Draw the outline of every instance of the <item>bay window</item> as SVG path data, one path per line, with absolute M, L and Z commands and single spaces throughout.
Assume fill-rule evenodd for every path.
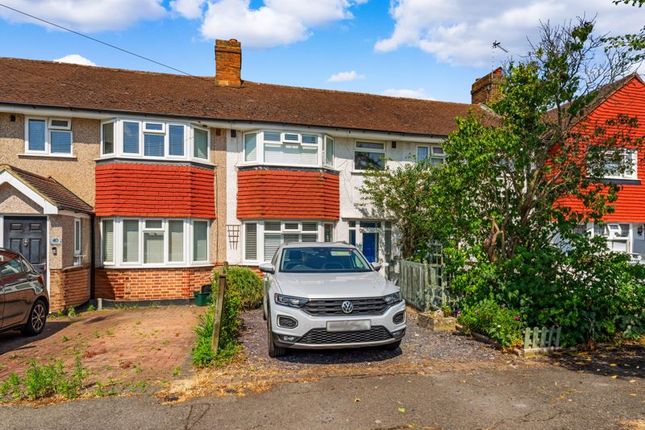
M 264 130 L 245 133 L 243 139 L 244 162 L 276 165 L 305 166 L 317 167 L 322 166 L 333 167 L 334 140 L 330 137 L 312 133 L 285 132 Z
M 108 218 L 101 220 L 101 247 L 103 264 L 109 266 L 135 267 L 188 266 L 196 264 L 207 264 L 209 260 L 209 220 L 142 218 L 137 219 L 129 218 Z
M 57 155 L 68 156 L 72 154 L 72 142 L 71 119 L 52 118 L 48 119 L 42 118 L 27 118 L 26 122 L 25 139 L 25 152 L 29 154 L 50 155 Z
M 315 221 L 279 221 L 269 221 L 247 222 L 244 225 L 244 260 L 249 263 L 271 260 L 279 246 L 283 244 L 295 242 L 320 242 L 325 241 L 329 242 L 333 240 L 333 231 L 334 225 L 331 223 L 323 223 Z
M 108 157 L 121 156 L 129 158 L 150 158 L 157 159 L 161 158 L 202 161 L 209 161 L 209 130 L 198 125 L 185 123 L 160 121 L 145 121 L 134 119 L 115 119 L 102 124 L 101 143 L 101 157 Z

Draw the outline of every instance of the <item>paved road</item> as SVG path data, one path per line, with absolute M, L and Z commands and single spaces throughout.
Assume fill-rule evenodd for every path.
M 422 428 L 468 429 L 479 428 L 512 429 L 516 428 L 529 429 L 561 428 L 566 429 L 608 429 L 623 428 L 621 422 L 645 420 L 645 380 L 639 377 L 612 377 L 588 372 L 578 372 L 555 366 L 547 366 L 476 370 L 407 375 L 359 377 L 328 377 L 315 382 L 278 385 L 271 390 L 260 394 L 202 398 L 183 403 L 162 405 L 153 397 L 107 398 L 73 402 L 35 409 L 12 407 L 0 408 L 0 428 L 13 429 L 179 429 L 377 429 Z

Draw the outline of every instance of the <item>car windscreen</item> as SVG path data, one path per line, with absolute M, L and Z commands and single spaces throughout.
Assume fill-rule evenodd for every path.
M 353 272 L 370 272 L 372 268 L 362 255 L 356 250 L 351 248 L 335 247 L 305 247 L 299 248 L 296 247 L 283 249 L 280 267 L 280 272 L 303 273 L 330 273 Z

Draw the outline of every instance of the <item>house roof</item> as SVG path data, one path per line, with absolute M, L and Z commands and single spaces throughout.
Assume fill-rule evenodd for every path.
M 64 210 L 69 210 L 77 212 L 92 213 L 94 209 L 79 197 L 64 186 L 51 177 L 46 177 L 38 175 L 16 167 L 4 164 L 0 166 L 0 172 L 7 171 L 14 175 L 30 188 L 59 209 Z
M 368 94 L 264 84 L 244 81 L 240 87 L 216 86 L 214 77 L 201 77 L 136 71 L 11 58 L 0 58 L 0 104 L 79 109 L 115 113 L 130 113 L 180 117 L 208 120 L 275 123 L 305 126 L 440 136 L 445 136 L 455 129 L 455 117 L 468 115 L 469 111 L 485 112 L 477 105 L 391 97 Z

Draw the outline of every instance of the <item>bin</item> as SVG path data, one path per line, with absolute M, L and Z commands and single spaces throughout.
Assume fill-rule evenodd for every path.
M 194 295 L 195 305 L 200 306 L 205 306 L 209 304 L 210 300 L 210 293 L 195 292 Z

